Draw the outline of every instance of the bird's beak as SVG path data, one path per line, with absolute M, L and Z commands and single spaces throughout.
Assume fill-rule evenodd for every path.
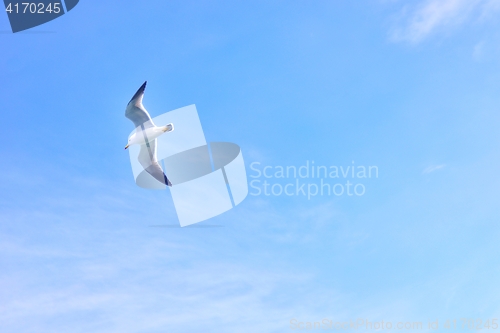
M 129 146 L 130 145 L 126 145 L 124 149 L 127 149 Z

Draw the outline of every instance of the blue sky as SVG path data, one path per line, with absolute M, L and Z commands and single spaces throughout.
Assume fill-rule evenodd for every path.
M 96 2 L 82 1 L 67 15 L 23 33 L 11 34 L 7 15 L 0 15 L 0 103 L 4 126 L 0 153 L 0 332 L 288 332 L 291 318 L 304 322 L 357 320 L 404 322 L 456 319 L 467 318 L 490 320 L 500 317 L 499 200 L 499 159 L 500 2 L 496 0 L 346 1 L 149 1 L 140 3 L 117 1 Z M 249 177 L 251 163 L 299 167 L 309 161 L 328 166 L 376 165 L 380 177 L 363 180 L 367 192 L 362 196 L 249 196 L 239 206 L 194 228 L 150 227 L 154 225 L 179 223 L 169 192 L 144 190 L 135 186 L 127 152 L 122 149 L 134 125 L 124 117 L 125 105 L 145 79 L 148 83 L 144 103 L 152 116 L 195 103 L 208 141 L 231 141 L 241 146 Z M 271 180 L 283 184 L 289 180 Z

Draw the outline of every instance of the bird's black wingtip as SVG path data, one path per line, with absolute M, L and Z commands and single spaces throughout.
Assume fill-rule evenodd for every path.
M 144 93 L 147 83 L 147 81 L 145 81 L 137 91 L 134 95 L 129 102 L 129 103 L 136 99 L 137 98 Z
M 164 176 L 165 184 L 170 187 L 172 187 L 172 184 L 166 176 L 164 173 Z

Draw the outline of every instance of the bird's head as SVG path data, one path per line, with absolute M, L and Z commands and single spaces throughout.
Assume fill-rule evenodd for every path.
M 129 148 L 130 144 L 131 146 L 131 141 L 133 137 L 132 135 L 128 140 L 128 142 L 126 146 L 125 145 L 125 149 Z

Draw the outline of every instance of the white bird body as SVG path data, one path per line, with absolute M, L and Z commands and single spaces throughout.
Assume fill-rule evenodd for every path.
M 137 131 L 130 137 L 128 141 L 127 148 L 132 145 L 142 145 L 150 142 L 154 140 L 162 134 L 166 132 L 174 131 L 173 124 L 169 124 L 165 126 L 156 126 L 147 128 L 143 131 Z

